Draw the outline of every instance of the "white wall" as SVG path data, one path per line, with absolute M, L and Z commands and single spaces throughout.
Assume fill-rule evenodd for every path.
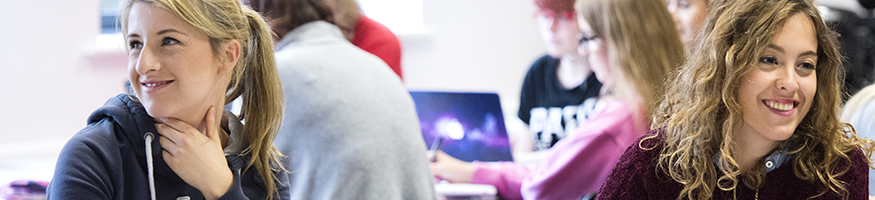
M 0 97 L 0 186 L 9 179 L 26 178 L 48 179 L 58 152 L 65 141 L 85 126 L 88 115 L 103 104 L 107 99 L 123 91 L 123 83 L 126 79 L 126 67 L 122 55 L 109 54 L 97 57 L 92 56 L 92 49 L 99 32 L 99 0 L 50 0 L 46 1 L 5 1 L 0 9 Z M 403 48 L 403 65 L 406 84 L 413 89 L 498 92 L 507 116 L 515 116 L 521 82 L 528 67 L 545 50 L 530 15 L 535 9 L 530 0 L 424 0 L 424 19 L 427 33 L 401 36 Z
M 86 118 L 90 112 L 99 107 L 108 97 L 121 91 L 124 78 L 124 66 L 111 66 L 93 65 L 85 60 L 83 46 L 93 42 L 99 31 L 98 20 L 98 0 L 78 0 L 74 1 L 53 0 L 49 1 L 4 1 L 0 9 L 0 73 L 0 149 L 0 175 L 27 175 L 27 169 L 50 169 L 54 165 L 53 161 L 63 142 L 85 126 Z M 20 171 L 10 174 L 10 170 L 25 170 Z M 46 177 L 42 174 L 37 178 Z
M 424 37 L 402 37 L 403 58 L 402 63 L 405 82 L 410 89 L 492 92 L 497 92 L 501 98 L 505 116 L 514 117 L 518 108 L 520 87 L 525 74 L 533 61 L 545 53 L 545 48 L 532 15 L 536 8 L 531 0 L 424 0 L 424 22 L 427 30 Z

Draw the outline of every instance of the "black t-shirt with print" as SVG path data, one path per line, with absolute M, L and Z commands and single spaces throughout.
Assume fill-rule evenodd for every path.
M 520 96 L 520 106 L 518 115 L 521 120 L 528 124 L 535 142 L 535 150 L 545 150 L 553 146 L 556 142 L 572 133 L 582 123 L 590 116 L 594 115 L 598 108 L 598 99 L 599 91 L 602 85 L 592 72 L 580 86 L 569 90 L 563 88 L 559 82 L 556 73 L 560 60 L 546 55 L 535 61 L 525 77 Z

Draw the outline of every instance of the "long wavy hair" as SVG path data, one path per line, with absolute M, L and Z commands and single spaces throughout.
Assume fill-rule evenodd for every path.
M 603 89 L 621 100 L 638 103 L 644 107 L 645 113 L 639 113 L 649 119 L 664 89 L 664 83 L 667 77 L 684 61 L 684 50 L 670 13 L 665 9 L 666 5 L 663 0 L 577 0 L 575 6 L 579 20 L 584 20 L 589 23 L 595 36 L 601 37 L 608 45 L 609 64 L 615 73 L 611 73 L 614 83 L 605 85 Z
M 244 137 L 249 146 L 240 155 L 249 155 L 251 158 L 246 168 L 247 170 L 254 166 L 264 181 L 269 199 L 273 199 L 278 192 L 275 182 L 276 178 L 274 171 L 285 171 L 279 161 L 281 153 L 275 149 L 272 143 L 278 131 L 281 119 L 284 102 L 283 95 L 274 57 L 272 36 L 269 27 L 258 13 L 240 4 L 237 0 L 128 0 L 124 2 L 120 18 L 123 34 L 127 35 L 128 16 L 134 3 L 141 2 L 167 10 L 175 14 L 184 21 L 202 31 L 208 35 L 213 55 L 219 58 L 224 58 L 219 46 L 235 39 L 241 43 L 241 55 L 232 71 L 225 95 L 225 105 L 242 96 L 242 106 L 239 118 L 247 120 L 244 129 Z
M 856 148 L 862 148 L 868 158 L 872 155 L 873 141 L 857 137 L 851 126 L 838 120 L 837 113 L 840 109 L 843 71 L 835 33 L 825 25 L 816 7 L 808 0 L 746 0 L 712 3 L 703 38 L 697 42 L 696 50 L 674 77 L 662 103 L 655 114 L 652 128 L 665 127 L 664 146 L 658 159 L 658 169 L 683 185 L 683 189 L 677 199 L 711 199 L 715 187 L 727 192 L 735 189 L 740 181 L 750 188 L 759 188 L 764 182 L 766 172 L 760 171 L 742 174 L 733 156 L 735 150 L 733 136 L 742 123 L 742 108 L 737 97 L 743 76 L 753 70 L 758 58 L 789 17 L 800 12 L 813 21 L 818 46 L 816 71 L 817 85 L 811 108 L 788 141 L 783 145 L 791 150 L 785 153 L 792 154 L 793 171 L 800 179 L 818 182 L 829 188 L 816 196 L 820 196 L 829 191 L 847 195 L 846 186 L 836 178 L 849 170 L 835 171 L 835 163 L 842 161 L 851 162 L 847 153 Z M 720 164 L 727 167 L 717 169 L 712 156 L 720 152 Z M 763 162 L 759 162 L 756 168 L 763 168 Z M 639 143 L 639 148 L 648 149 Z M 718 169 L 723 175 L 718 176 Z

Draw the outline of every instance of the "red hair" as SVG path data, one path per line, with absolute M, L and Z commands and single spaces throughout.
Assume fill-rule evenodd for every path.
M 555 13 L 570 12 L 574 12 L 574 0 L 534 0 L 536 6 L 537 5 L 538 6 L 540 10 L 549 10 L 554 12 Z

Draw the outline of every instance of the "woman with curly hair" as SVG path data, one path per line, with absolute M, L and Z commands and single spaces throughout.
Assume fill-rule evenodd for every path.
M 476 161 L 472 163 L 461 161 L 445 153 L 438 151 L 431 169 L 434 175 L 449 182 L 460 183 L 489 184 L 496 187 L 498 195 L 504 199 L 578 199 L 587 198 L 597 191 L 626 148 L 650 129 L 649 119 L 662 92 L 664 81 L 683 61 L 683 46 L 662 0 L 576 0 L 575 6 L 580 33 L 578 52 L 586 58 L 597 79 L 604 84 L 599 94 L 600 110 L 588 119 L 587 123 L 546 151 L 546 158 L 542 163 L 532 166 L 509 162 L 488 163 Z
M 800 199 L 815 198 L 838 199 L 866 199 L 867 168 L 873 165 L 869 158 L 873 150 L 873 141 L 857 137 L 850 125 L 839 121 L 841 62 L 834 32 L 825 25 L 816 7 L 809 0 L 755 0 L 751 1 L 729 1 L 714 5 L 707 21 L 703 39 L 698 43 L 697 50 L 676 75 L 654 117 L 653 130 L 629 147 L 600 190 L 597 199 Z

